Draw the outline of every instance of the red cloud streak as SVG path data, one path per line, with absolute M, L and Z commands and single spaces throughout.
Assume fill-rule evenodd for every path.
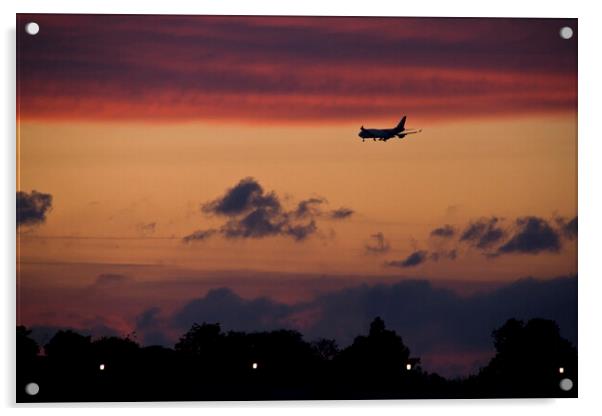
M 112 120 L 177 121 L 237 120 L 249 122 L 269 122 L 342 121 L 351 118 L 396 118 L 400 112 L 420 114 L 421 118 L 445 118 L 577 111 L 577 39 L 563 40 L 558 34 L 559 27 L 568 25 L 577 28 L 575 19 L 485 19 L 183 16 L 67 15 L 18 15 L 18 116 L 23 119 L 54 120 Z M 41 29 L 37 36 L 26 35 L 22 29 L 29 20 L 39 22 Z

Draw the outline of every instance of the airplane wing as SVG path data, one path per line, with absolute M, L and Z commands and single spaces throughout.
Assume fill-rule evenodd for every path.
M 415 129 L 411 130 L 405 130 L 397 134 L 396 136 L 400 138 L 404 138 L 405 136 L 409 134 L 414 134 L 419 133 L 423 130 L 421 129 Z

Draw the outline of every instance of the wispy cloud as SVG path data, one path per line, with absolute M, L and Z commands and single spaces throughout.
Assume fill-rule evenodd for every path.
M 365 245 L 365 250 L 367 254 L 382 254 L 387 252 L 391 249 L 390 244 L 385 238 L 383 232 L 378 232 L 370 236 L 373 242 Z
M 449 238 L 453 237 L 456 233 L 456 228 L 448 224 L 443 225 L 443 226 L 436 228 L 431 231 L 430 235 L 434 237 Z
M 52 195 L 35 191 L 34 189 L 31 193 L 20 191 L 16 192 L 16 212 L 17 216 L 16 221 L 17 227 L 28 225 L 38 225 L 44 223 L 48 213 L 52 208 Z
M 286 209 L 282 204 L 279 197 L 274 191 L 266 192 L 259 182 L 253 178 L 248 177 L 241 180 L 221 196 L 202 205 L 201 210 L 206 215 L 226 218 L 226 222 L 216 229 L 198 230 L 184 237 L 183 241 L 187 243 L 205 240 L 217 234 L 232 239 L 254 239 L 278 236 L 289 237 L 296 241 L 303 241 L 318 231 L 317 218 L 343 219 L 350 217 L 354 211 L 347 209 L 341 209 L 333 211 L 323 211 L 322 206 L 328 203 L 324 198 L 311 198 L 300 201 L 294 209 Z
M 386 262 L 387 266 L 403 268 L 415 267 L 425 262 L 427 259 L 428 252 L 423 250 L 419 250 L 412 253 L 402 260 L 399 260 Z
M 19 15 L 19 25 L 35 20 L 44 28 L 44 36 L 19 38 L 20 118 L 137 119 L 154 121 L 224 119 L 286 121 L 347 120 L 351 117 L 398 117 L 399 109 L 436 118 L 508 113 L 576 111 L 577 40 L 565 41 L 557 35 L 559 27 L 577 24 L 573 19 L 474 19 L 313 17 L 177 16 Z M 365 77 L 364 62 L 378 62 L 371 70 L 372 77 Z
M 466 242 L 480 249 L 486 249 L 491 247 L 503 239 L 505 235 L 504 230 L 498 226 L 500 219 L 496 217 L 492 217 L 487 219 L 481 219 L 471 223 L 464 230 L 460 237 L 460 241 Z
M 561 240 L 558 230 L 553 229 L 551 225 L 546 220 L 536 217 L 524 217 L 516 219 L 514 233 L 507 242 L 498 248 L 498 253 L 502 254 L 515 253 L 521 253 L 536 254 L 540 252 L 550 252 L 555 253 L 559 251 L 561 247 Z

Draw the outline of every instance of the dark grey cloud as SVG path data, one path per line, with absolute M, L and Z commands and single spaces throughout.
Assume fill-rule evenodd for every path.
M 461 296 L 451 290 L 433 287 L 427 280 L 405 280 L 394 284 L 362 285 L 320 295 L 310 301 L 291 305 L 279 303 L 266 298 L 244 299 L 227 288 L 211 290 L 206 296 L 190 301 L 173 315 L 172 323 L 182 330 L 188 330 L 193 323 L 219 322 L 225 330 L 267 330 L 279 328 L 299 328 L 307 339 L 334 338 L 343 347 L 349 345 L 357 335 L 364 332 L 374 316 L 382 316 L 388 327 L 399 333 L 416 356 L 435 355 L 449 351 L 469 355 L 475 351 L 493 352 L 490 332 L 512 317 L 523 320 L 542 318 L 556 320 L 564 337 L 577 344 L 577 277 L 563 277 L 553 279 L 540 280 L 529 278 L 519 280 L 496 289 L 467 296 Z M 456 375 L 475 370 L 476 362 L 465 367 L 446 368 L 426 367 L 430 371 L 440 371 L 447 375 Z M 313 316 L 299 325 L 299 316 Z
M 288 225 L 285 231 L 285 234 L 290 236 L 297 241 L 301 241 L 305 239 L 317 231 L 317 227 L 315 221 L 311 220 L 308 224 L 294 225 Z
M 296 217 L 303 218 L 309 216 L 313 217 L 321 214 L 319 206 L 327 202 L 322 198 L 310 198 L 299 202 L 297 208 L 294 213 Z
M 458 254 L 457 250 L 456 249 L 453 249 L 449 250 L 443 250 L 432 252 L 430 253 L 429 258 L 429 259 L 434 261 L 438 261 L 441 259 L 455 260 L 457 258 Z
M 468 295 L 435 286 L 426 281 L 402 280 L 388 284 L 364 284 L 341 289 L 338 284 L 328 285 L 334 289 L 325 292 L 316 285 L 312 295 L 299 302 L 286 304 L 270 298 L 243 297 L 240 293 L 224 288 L 207 291 L 206 285 L 187 284 L 181 306 L 173 313 L 159 310 L 153 302 L 139 304 L 139 314 L 132 322 L 138 341 L 146 345 L 171 345 L 195 322 L 220 322 L 224 330 L 243 330 L 248 331 L 287 328 L 300 330 L 309 341 L 321 338 L 335 338 L 340 347 L 346 347 L 359 334 L 364 333 L 374 316 L 381 316 L 389 327 L 400 334 L 415 356 L 425 357 L 423 362 L 429 371 L 448 371 L 452 376 L 474 369 L 474 367 L 462 367 L 455 370 L 446 369 L 429 363 L 428 357 L 439 354 L 469 356 L 475 351 L 488 351 L 492 347 L 490 333 L 511 317 L 526 320 L 537 317 L 555 320 L 559 325 L 563 335 L 573 342 L 577 342 L 577 277 L 565 277 L 554 279 L 525 279 L 495 287 L 483 288 Z M 73 326 L 80 332 L 97 336 L 108 334 L 126 336 L 110 328 L 111 323 L 101 320 L 82 320 Z M 163 290 L 169 286 L 152 284 L 147 292 L 147 302 L 157 290 Z M 294 291 L 305 287 L 307 283 L 290 284 L 288 279 L 283 285 Z M 214 280 L 212 286 L 232 282 L 224 275 Z M 46 342 L 57 331 L 46 329 Z M 248 283 L 261 276 L 244 275 Z M 279 274 L 270 274 L 265 281 L 273 281 Z M 183 282 L 171 282 L 181 286 Z
M 403 268 L 415 267 L 423 263 L 427 260 L 428 256 L 428 252 L 423 250 L 419 250 L 410 254 L 409 256 L 402 260 L 390 261 L 386 263 L 387 266 Z
M 505 234 L 504 230 L 498 226 L 500 219 L 496 217 L 492 217 L 488 219 L 483 219 L 470 223 L 461 234 L 460 241 L 469 243 L 479 249 L 487 249 L 497 244 L 504 238 Z
M 58 331 L 72 331 L 85 336 L 90 336 L 96 339 L 103 337 L 120 336 L 124 336 L 118 331 L 111 327 L 101 323 L 92 323 L 89 325 L 85 325 L 81 327 L 45 325 L 35 325 L 28 328 L 32 331 L 31 336 L 40 346 L 45 345 Z
M 281 234 L 286 234 L 286 229 L 289 224 L 289 220 L 288 216 L 284 215 L 279 205 L 277 209 L 265 208 L 257 208 L 242 217 L 230 220 L 221 228 L 221 232 L 228 238 L 259 238 L 269 236 L 275 236 Z
M 156 345 L 167 346 L 174 345 L 164 331 L 165 324 L 164 320 L 160 315 L 162 310 L 158 307 L 154 306 L 145 310 L 136 317 L 136 334 L 140 336 L 140 341 L 145 345 Z
M 455 260 L 458 255 L 457 249 L 446 250 L 442 249 L 435 251 L 417 250 L 404 259 L 403 260 L 391 261 L 385 263 L 386 266 L 404 268 L 415 267 L 428 261 L 432 261 L 436 262 L 440 260 Z
M 375 234 L 371 235 L 372 243 L 365 245 L 365 250 L 367 254 L 380 254 L 388 252 L 390 250 L 390 246 L 389 242 L 385 238 L 383 232 L 378 232 Z
M 352 209 L 341 207 L 341 208 L 334 210 L 333 209 L 330 213 L 330 217 L 334 219 L 342 219 L 350 217 L 354 212 Z
M 241 214 L 254 209 L 269 209 L 280 210 L 280 203 L 276 195 L 272 192 L 266 194 L 260 184 L 254 178 L 248 177 L 243 179 L 236 185 L 228 190 L 223 196 L 203 205 L 202 210 L 207 213 L 230 216 Z
M 199 230 L 183 238 L 183 242 L 201 241 L 218 234 L 230 239 L 243 238 L 261 238 L 273 236 L 282 236 L 289 237 L 297 241 L 303 241 L 318 231 L 316 219 L 325 215 L 320 207 L 328 202 L 323 198 L 311 198 L 300 201 L 294 209 L 288 210 L 283 206 L 275 192 L 266 192 L 263 188 L 255 179 L 248 177 L 243 179 L 235 186 L 227 190 L 224 195 L 203 205 L 201 209 L 205 214 L 226 217 L 226 222 L 216 229 Z M 354 211 L 344 208 L 328 213 L 328 218 L 342 219 L 350 216 Z
M 563 242 L 574 240 L 577 235 L 577 216 L 569 220 L 563 217 L 548 219 L 532 216 L 519 217 L 511 223 L 497 217 L 493 216 L 488 218 L 482 218 L 471 222 L 464 228 L 457 241 L 466 243 L 480 251 L 487 257 L 492 259 L 507 254 L 538 254 L 543 252 L 558 253 L 562 248 Z M 437 230 L 437 235 L 448 234 L 444 231 L 450 226 L 445 225 L 431 232 L 432 236 Z M 437 260 L 445 252 L 432 255 L 432 260 Z M 456 247 L 453 251 L 457 255 L 458 251 Z
M 435 229 L 431 231 L 430 235 L 436 237 L 446 238 L 450 238 L 454 236 L 456 232 L 456 230 L 452 225 L 446 224 L 442 226 Z
M 322 216 L 332 219 L 344 219 L 354 215 L 354 210 L 344 207 L 343 207 L 325 212 L 320 208 L 328 202 L 325 198 L 318 198 L 314 197 L 299 202 L 297 208 L 294 212 L 294 215 L 299 218 L 304 218 L 308 216 L 312 218 Z
M 218 232 L 218 230 L 212 229 L 209 229 L 205 230 L 198 230 L 188 235 L 183 237 L 183 242 L 188 243 L 194 241 L 200 241 L 205 240 Z
M 16 194 L 16 221 L 17 227 L 25 225 L 38 225 L 45 222 L 47 214 L 52 209 L 52 195 L 39 192 L 34 190 L 30 193 L 19 191 Z
M 535 255 L 543 252 L 552 253 L 558 253 L 562 248 L 562 242 L 574 240 L 577 235 L 577 216 L 569 220 L 563 217 L 557 217 L 551 220 L 532 216 L 519 217 L 510 226 L 506 220 L 492 216 L 471 221 L 456 238 L 452 238 L 458 233 L 453 225 L 446 224 L 431 231 L 430 236 L 444 239 L 434 243 L 437 248 L 430 251 L 417 250 L 402 260 L 390 261 L 384 264 L 393 267 L 405 268 L 417 266 L 427 261 L 456 260 L 462 251 L 459 246 L 453 246 L 459 243 L 465 243 L 476 249 L 489 259 L 494 259 L 503 255 L 514 254 L 528 254 Z
M 546 220 L 536 217 L 531 216 L 527 217 L 518 218 L 515 223 L 515 231 L 508 241 L 498 248 L 498 254 L 518 253 L 535 254 L 546 251 L 555 253 L 559 251 L 561 247 L 561 242 L 559 232 L 553 228 Z
M 136 329 L 144 330 L 155 327 L 157 323 L 157 317 L 160 312 L 160 308 L 155 306 L 154 306 L 147 309 L 140 314 L 136 319 Z
M 225 329 L 249 331 L 277 329 L 289 324 L 285 319 L 289 317 L 293 311 L 293 307 L 273 301 L 267 298 L 258 298 L 250 300 L 243 299 L 229 289 L 224 288 L 210 290 L 204 297 L 190 301 L 173 316 L 172 321 L 176 327 L 187 330 L 195 323 L 212 322 L 219 322 Z
M 577 238 L 578 232 L 578 217 L 576 216 L 572 219 L 567 221 L 567 219 L 562 217 L 556 218 L 556 222 L 564 238 L 569 240 L 573 240 Z
M 462 297 L 447 289 L 436 289 L 426 281 L 405 281 L 390 285 L 362 286 L 332 293 L 318 298 L 313 303 L 321 312 L 321 317 L 307 332 L 313 337 L 335 337 L 341 346 L 349 345 L 354 335 L 363 331 L 374 316 L 379 316 L 384 319 L 388 327 L 398 332 L 416 356 L 435 355 L 447 351 L 469 354 L 475 351 L 488 351 L 492 350 L 491 331 L 512 317 L 525 320 L 538 317 L 555 320 L 559 325 L 563 336 L 576 344 L 577 340 L 577 277 L 569 277 L 547 280 L 523 279 L 486 293 L 478 293 L 469 297 Z M 468 367 L 428 368 L 452 376 L 476 370 L 477 362 Z
M 564 230 L 565 236 L 570 239 L 574 239 L 577 237 L 578 233 L 578 217 L 576 216 L 566 224 L 563 230 Z

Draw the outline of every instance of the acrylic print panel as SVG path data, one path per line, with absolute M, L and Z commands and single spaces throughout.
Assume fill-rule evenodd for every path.
M 577 20 L 546 19 L 72 15 L 17 15 L 18 114 L 17 263 L 17 401 L 91 401 L 575 397 L 577 393 Z

